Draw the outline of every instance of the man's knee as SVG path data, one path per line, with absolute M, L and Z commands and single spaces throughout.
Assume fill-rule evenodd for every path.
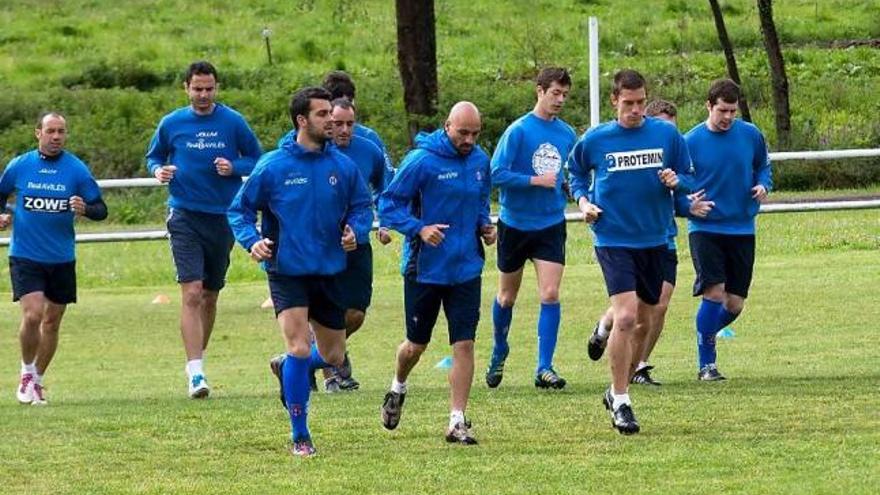
M 200 282 L 183 283 L 181 286 L 182 306 L 189 308 L 198 308 L 202 306 L 204 298 L 203 294 L 202 283 Z
M 453 343 L 453 354 L 461 356 L 472 356 L 474 353 L 474 340 L 464 340 Z
M 349 335 L 357 331 L 363 324 L 365 320 L 365 312 L 358 310 L 353 309 L 349 309 L 346 313 L 345 318 L 346 330 Z
M 540 288 L 540 294 L 541 302 L 545 304 L 554 304 L 559 302 L 559 286 L 554 284 L 545 286 Z
M 630 332 L 635 330 L 638 318 L 635 311 L 621 309 L 614 313 L 614 328 L 621 331 Z
M 219 292 L 205 289 L 201 291 L 202 305 L 206 308 L 216 308 L 219 295 Z
M 400 352 L 407 360 L 416 359 L 420 357 L 425 351 L 427 347 L 427 344 L 419 344 L 406 340 L 401 344 L 400 348 Z

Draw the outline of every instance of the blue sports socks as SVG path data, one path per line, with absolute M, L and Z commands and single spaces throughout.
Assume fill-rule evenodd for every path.
M 699 362 L 699 368 L 702 369 L 705 365 L 716 362 L 716 334 L 720 328 L 721 309 L 723 311 L 723 305 L 719 302 L 713 301 L 703 298 L 696 314 L 697 343 Z
M 290 417 L 292 432 L 292 437 L 294 441 L 310 438 L 307 421 L 310 391 L 309 377 L 311 357 L 300 358 L 288 353 L 282 364 L 282 376 L 284 396 Z M 318 354 L 314 350 L 312 354 Z
M 493 305 L 494 343 L 492 357 L 492 361 L 495 362 L 506 359 L 509 351 L 508 336 L 512 319 L 512 315 L 513 307 L 502 307 L 496 298 Z
M 738 313 L 732 313 L 727 310 L 722 304 L 719 310 L 719 331 L 732 323 L 736 320 L 739 315 Z
M 538 362 L 536 372 L 540 372 L 551 368 L 554 354 L 557 342 L 558 332 L 561 316 L 561 306 L 559 302 L 554 303 L 541 303 L 537 328 L 538 340 Z
M 313 371 L 317 369 L 329 367 L 330 365 L 324 361 L 318 350 L 317 345 L 313 342 L 311 346 L 311 351 L 308 360 L 310 371 Z

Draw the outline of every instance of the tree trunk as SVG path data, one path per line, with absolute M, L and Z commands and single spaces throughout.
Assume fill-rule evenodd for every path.
M 791 131 L 788 81 L 785 71 L 784 61 L 772 14 L 772 0 L 757 0 L 759 14 L 764 43 L 767 54 L 771 72 L 771 78 L 773 89 L 773 100 L 775 111 L 775 122 L 779 149 L 788 149 L 790 145 Z
M 435 116 L 438 91 L 436 53 L 434 0 L 396 0 L 398 64 L 403 86 L 405 107 L 408 114 Z M 410 131 L 412 137 L 418 129 L 418 120 L 410 117 Z
M 729 76 L 735 82 L 742 87 L 734 52 L 733 47 L 727 33 L 721 9 L 717 0 L 709 0 L 713 15 L 720 43 L 724 52 Z M 744 120 L 750 122 L 752 121 L 745 93 L 743 92 L 739 102 L 740 112 Z

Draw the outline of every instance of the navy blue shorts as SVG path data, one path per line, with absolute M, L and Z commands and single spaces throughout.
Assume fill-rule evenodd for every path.
M 342 294 L 342 300 L 347 309 L 353 309 L 365 312 L 371 303 L 373 275 L 373 258 L 372 249 L 369 243 L 358 244 L 357 249 L 346 253 L 346 269 L 337 276 Z
M 689 236 L 690 251 L 696 274 L 693 292 L 694 296 L 702 295 L 708 287 L 721 283 L 725 284 L 725 291 L 743 298 L 747 298 L 750 285 L 752 280 L 755 255 L 755 235 L 733 235 L 704 232 L 691 232 Z
M 407 340 L 416 344 L 426 345 L 431 341 L 432 332 L 439 314 L 441 303 L 447 320 L 450 345 L 460 341 L 474 340 L 480 315 L 481 278 L 477 277 L 469 281 L 454 285 L 423 284 L 405 276 L 404 281 L 404 296 Z
M 511 273 L 520 270 L 527 260 L 541 260 L 565 265 L 565 247 L 567 234 L 565 221 L 540 230 L 532 231 L 523 231 L 506 225 L 499 220 L 497 224 L 498 233 L 497 256 L 497 268 L 504 273 Z
M 606 282 L 607 291 L 609 296 L 627 292 L 635 291 L 639 299 L 650 305 L 655 305 L 659 302 L 664 276 L 663 270 L 665 253 L 669 249 L 664 245 L 646 248 L 606 247 L 596 247 L 595 251 Z
M 268 272 L 268 282 L 276 316 L 286 309 L 298 307 L 308 307 L 308 318 L 323 326 L 335 330 L 345 330 L 345 309 L 341 299 L 337 276 L 291 276 Z
M 77 299 L 77 293 L 75 261 L 55 264 L 42 263 L 24 258 L 9 256 L 9 262 L 11 281 L 13 292 L 13 301 L 19 301 L 21 297 L 34 292 L 43 292 L 45 297 L 51 302 L 61 305 L 75 303 Z
M 230 260 L 230 252 L 235 242 L 226 215 L 198 212 L 172 207 L 166 222 L 173 260 L 177 271 L 177 283 L 184 283 L 202 281 L 204 289 L 218 291 L 224 287 L 226 274 Z
M 662 264 L 663 282 L 666 282 L 673 286 L 676 286 L 677 276 L 677 264 L 678 266 L 677 251 L 674 249 L 670 249 L 667 247 L 662 257 Z

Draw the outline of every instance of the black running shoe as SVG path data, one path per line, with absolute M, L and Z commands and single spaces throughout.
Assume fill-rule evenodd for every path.
M 311 457 L 317 454 L 317 452 L 310 438 L 295 440 L 290 450 L 291 454 L 295 456 L 303 457 L 304 458 Z
M 497 388 L 500 384 L 503 378 L 504 367 L 507 355 L 501 356 L 495 356 L 494 351 L 486 372 L 485 378 L 488 388 Z
M 447 430 L 445 438 L 448 443 L 458 443 L 464 445 L 477 445 L 478 443 L 473 435 L 471 422 L 466 419 L 463 421 L 458 423 L 452 428 Z
M 605 407 L 610 413 L 612 425 L 621 435 L 631 435 L 640 432 L 640 427 L 637 421 L 630 405 L 626 404 L 620 405 L 617 409 L 613 409 L 613 399 L 611 395 L 610 386 L 603 395 L 603 403 Z
M 717 381 L 726 380 L 726 378 L 718 371 L 716 366 L 713 362 L 700 369 L 698 373 L 698 380 L 703 381 Z
M 381 416 L 383 425 L 386 429 L 391 430 L 395 429 L 398 425 L 401 418 L 403 405 L 405 401 L 406 394 L 404 393 L 399 394 L 392 391 L 388 391 L 385 396 L 381 408 Z
M 603 355 L 607 342 L 607 338 L 604 339 L 599 336 L 599 327 L 602 322 L 597 322 L 590 337 L 589 337 L 587 349 L 589 358 L 594 361 L 598 361 Z
M 286 356 L 285 354 L 281 354 L 272 358 L 269 363 L 271 371 L 278 381 L 279 389 L 279 398 L 281 403 L 285 410 L 287 410 L 287 406 L 284 395 L 284 390 L 281 370 Z
M 340 391 L 353 391 L 359 389 L 359 382 L 351 376 L 344 378 L 339 374 L 336 378 Z
M 654 386 L 661 386 L 662 383 L 653 379 L 650 372 L 655 367 L 648 365 L 636 371 L 632 378 L 630 382 L 634 384 L 640 384 Z
M 534 383 L 536 387 L 544 389 L 563 389 L 567 383 L 565 379 L 558 375 L 558 374 L 552 367 L 544 370 L 536 374 Z

